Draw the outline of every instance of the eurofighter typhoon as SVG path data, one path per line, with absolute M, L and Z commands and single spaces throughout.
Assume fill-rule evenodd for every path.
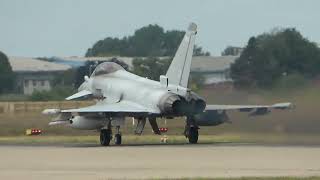
M 204 99 L 188 88 L 188 83 L 197 27 L 195 23 L 191 23 L 188 28 L 180 45 L 166 74 L 160 76 L 160 81 L 156 81 L 141 77 L 126 71 L 122 66 L 112 62 L 105 62 L 98 65 L 90 77 L 84 76 L 85 81 L 79 88 L 77 93 L 67 98 L 69 100 L 80 98 L 90 97 L 96 99 L 96 104 L 94 105 L 82 108 L 62 110 L 58 109 L 47 109 L 42 112 L 48 115 L 53 114 L 57 116 L 48 124 L 50 125 L 65 124 L 73 128 L 88 130 L 96 130 L 100 131 L 100 142 L 102 146 L 108 146 L 113 137 L 112 134 L 112 128 L 114 128 L 114 141 L 116 145 L 121 145 L 121 134 L 120 129 L 124 124 L 126 117 L 132 117 L 138 122 L 135 128 L 135 134 L 141 135 L 143 131 L 146 121 L 148 120 L 155 134 L 161 134 L 157 125 L 156 118 L 186 117 L 184 134 L 191 144 L 197 143 L 199 134 L 198 132 L 199 126 L 216 126 L 228 121 L 228 117 L 225 111 L 236 110 L 243 112 L 250 112 L 251 114 L 260 115 L 266 114 L 273 109 L 287 109 L 291 107 L 291 103 L 280 103 L 272 105 L 208 105 Z

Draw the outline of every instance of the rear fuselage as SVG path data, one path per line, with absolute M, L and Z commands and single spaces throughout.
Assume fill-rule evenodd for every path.
M 162 87 L 159 82 L 144 78 L 138 76 L 123 70 L 121 70 L 110 74 L 98 76 L 91 78 L 91 89 L 93 93 L 97 97 L 101 95 L 106 98 L 105 100 L 109 103 L 115 103 L 121 101 L 130 101 L 145 107 L 149 107 L 155 113 L 160 113 L 160 108 L 159 110 L 158 104 L 161 98 L 168 92 L 166 88 Z

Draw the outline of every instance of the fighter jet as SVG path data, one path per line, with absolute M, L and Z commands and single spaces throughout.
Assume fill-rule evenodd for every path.
M 195 23 L 191 23 L 188 28 L 166 74 L 160 76 L 160 81 L 156 81 L 143 77 L 138 76 L 127 71 L 121 66 L 112 62 L 105 62 L 98 65 L 93 72 L 90 77 L 85 76 L 83 84 L 79 88 L 77 93 L 65 99 L 70 100 L 81 98 L 92 98 L 96 101 L 95 105 L 82 108 L 61 110 L 59 109 L 47 109 L 42 112 L 45 114 L 53 114 L 57 116 L 48 124 L 50 125 L 64 124 L 76 129 L 95 130 L 100 131 L 100 142 L 102 146 L 108 146 L 113 137 L 111 129 L 115 129 L 114 142 L 116 145 L 120 145 L 122 140 L 120 129 L 124 124 L 126 117 L 133 117 L 137 122 L 135 130 L 135 134 L 141 135 L 143 131 L 146 121 L 148 120 L 155 134 L 161 134 L 155 118 L 162 118 L 185 117 L 185 127 L 184 134 L 190 143 L 194 144 L 198 142 L 198 132 L 199 126 L 216 126 L 229 121 L 226 111 L 237 110 L 241 112 L 248 112 L 253 115 L 261 115 L 269 113 L 273 109 L 289 109 L 292 103 L 279 103 L 272 105 L 207 105 L 206 100 L 188 88 L 188 83 L 197 27 Z

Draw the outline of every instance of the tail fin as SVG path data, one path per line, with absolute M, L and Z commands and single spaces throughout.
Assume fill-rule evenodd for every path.
M 192 57 L 193 53 L 195 38 L 195 36 L 197 32 L 197 26 L 195 23 L 191 23 L 188 28 L 188 30 L 185 35 L 177 51 L 169 68 L 166 74 L 166 76 L 168 79 L 168 83 L 171 84 L 181 86 L 187 88 L 190 71 Z

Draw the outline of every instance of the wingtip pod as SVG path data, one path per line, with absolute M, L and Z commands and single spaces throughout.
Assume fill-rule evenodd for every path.
M 42 114 L 47 115 L 55 115 L 60 113 L 62 111 L 59 109 L 46 109 L 42 111 Z
M 278 109 L 294 109 L 295 107 L 292 103 L 288 102 L 284 102 L 286 103 L 279 103 L 272 105 L 273 108 Z

